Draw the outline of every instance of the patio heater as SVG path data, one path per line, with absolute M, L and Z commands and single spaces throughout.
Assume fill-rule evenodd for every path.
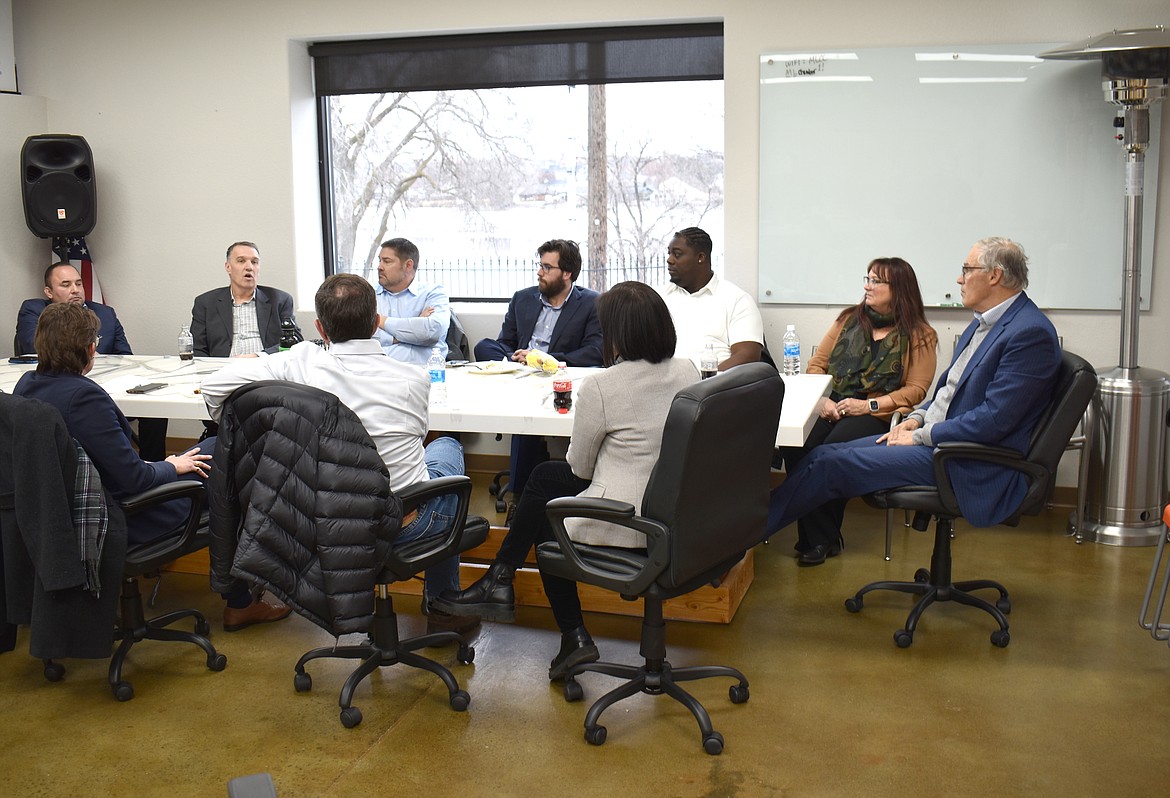
M 1099 384 L 1087 417 L 1085 455 L 1089 458 L 1086 492 L 1077 500 L 1085 502 L 1083 529 L 1077 529 L 1077 539 L 1122 546 L 1155 545 L 1163 533 L 1161 514 L 1166 501 L 1166 450 L 1168 413 L 1170 409 L 1170 374 L 1138 366 L 1138 335 L 1145 153 L 1150 142 L 1150 107 L 1165 97 L 1170 75 L 1170 32 L 1161 27 L 1113 31 L 1039 54 L 1042 59 L 1101 60 L 1106 100 L 1121 106 L 1117 122 L 1125 155 L 1123 286 L 1121 314 L 1120 362 L 1116 368 L 1099 370 Z

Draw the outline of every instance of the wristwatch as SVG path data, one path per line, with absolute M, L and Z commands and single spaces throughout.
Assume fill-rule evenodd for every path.
M 877 399 L 869 399 L 868 404 L 869 410 L 871 414 L 875 414 L 879 412 L 879 404 Z

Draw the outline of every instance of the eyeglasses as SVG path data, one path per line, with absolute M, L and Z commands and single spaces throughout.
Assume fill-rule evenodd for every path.
M 553 269 L 561 269 L 560 265 L 553 265 L 541 263 L 537 263 L 536 266 L 537 270 L 542 273 L 545 273 Z
M 889 281 L 884 280 L 866 275 L 863 279 L 864 284 L 868 286 L 876 285 L 889 284 Z
M 979 266 L 973 266 L 963 265 L 961 268 L 962 275 L 965 280 L 973 272 L 980 271 L 984 271 L 983 267 Z

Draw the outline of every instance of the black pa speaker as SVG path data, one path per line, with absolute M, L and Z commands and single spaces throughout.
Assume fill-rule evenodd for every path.
M 21 152 L 21 171 L 24 205 L 27 225 L 34 234 L 43 238 L 58 236 L 83 236 L 91 233 L 96 224 L 96 185 L 91 148 L 82 136 L 46 134 L 27 138 Z

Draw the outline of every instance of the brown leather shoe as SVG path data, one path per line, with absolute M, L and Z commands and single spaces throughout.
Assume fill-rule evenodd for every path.
M 223 617 L 225 632 L 234 632 L 256 624 L 278 621 L 288 617 L 291 612 L 291 607 L 276 599 L 267 599 L 262 598 L 253 600 L 251 604 L 243 608 L 238 608 L 225 607 Z

